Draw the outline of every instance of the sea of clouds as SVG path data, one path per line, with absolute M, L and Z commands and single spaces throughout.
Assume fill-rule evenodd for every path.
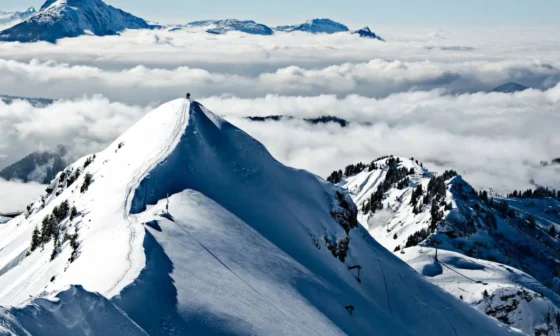
M 0 169 L 38 148 L 51 148 L 64 144 L 75 157 L 100 150 L 155 106 L 189 92 L 212 111 L 225 117 L 263 143 L 278 160 L 288 165 L 309 170 L 324 177 L 334 170 L 359 161 L 367 162 L 381 155 L 392 154 L 419 159 L 435 171 L 454 168 L 476 187 L 492 188 L 500 192 L 540 185 L 560 188 L 560 166 L 541 167 L 540 163 L 560 156 L 560 49 L 559 30 L 551 28 L 424 29 L 401 27 L 380 27 L 375 31 L 389 41 L 384 43 L 347 34 L 321 35 L 279 33 L 273 36 L 255 36 L 238 33 L 219 35 L 181 31 L 129 31 L 114 37 L 84 37 L 60 40 L 57 44 L 39 43 L 30 44 L 0 43 L 0 94 L 56 99 L 51 106 L 34 106 L 24 101 L 7 104 L 0 102 Z M 534 88 L 515 94 L 488 93 L 492 88 L 509 81 L 514 81 Z M 311 125 L 300 119 L 327 115 L 350 120 L 348 128 L 332 124 Z M 296 119 L 276 122 L 250 122 L 245 116 L 290 115 Z

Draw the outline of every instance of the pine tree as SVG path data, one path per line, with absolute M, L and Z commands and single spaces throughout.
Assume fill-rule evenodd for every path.
M 75 206 L 72 206 L 70 213 L 70 221 L 71 221 L 75 218 L 76 218 L 78 214 L 77 210 Z
M 84 182 L 80 189 L 81 193 L 85 193 L 88 189 L 90 185 L 92 182 L 93 176 L 89 173 L 87 173 L 85 177 Z
M 554 225 L 551 225 L 550 229 L 549 230 L 549 235 L 554 238 L 556 237 L 556 230 Z
M 536 227 L 536 222 L 533 216 L 531 215 L 530 214 L 527 218 L 528 225 L 530 229 L 535 229 Z
M 40 232 L 37 226 L 35 228 L 32 234 L 31 247 L 31 251 L 33 251 L 37 249 L 37 248 L 41 243 L 41 239 Z

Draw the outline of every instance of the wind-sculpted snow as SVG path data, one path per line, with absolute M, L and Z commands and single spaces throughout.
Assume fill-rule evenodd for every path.
M 28 213 L 0 226 L 0 305 L 11 307 L 6 313 L 8 324 L 24 330 L 35 330 L 46 323 L 50 326 L 40 334 L 59 334 L 68 327 L 63 315 L 38 312 L 36 320 L 22 320 L 13 310 L 36 311 L 33 306 L 67 292 L 70 285 L 81 285 L 85 291 L 100 293 L 108 302 L 98 295 L 85 292 L 57 305 L 59 313 L 90 302 L 103 307 L 108 316 L 100 320 L 84 318 L 75 335 L 86 334 L 85 330 L 103 330 L 104 324 L 115 328 L 115 319 L 123 322 L 135 331 L 156 334 L 244 335 L 249 334 L 286 335 L 503 335 L 512 333 L 509 329 L 427 282 L 418 274 L 372 239 L 364 228 L 357 226 L 356 208 L 344 191 L 305 171 L 289 168 L 276 161 L 260 143 L 199 104 L 180 99 L 163 105 L 150 113 L 103 151 L 81 159 L 62 172 L 51 184 L 45 197 L 30 206 Z M 44 227 L 43 219 L 48 215 L 47 224 L 56 219 L 54 239 L 43 240 L 32 250 L 30 245 L 34 227 Z M 67 207 L 76 207 L 69 216 L 62 211 L 67 200 Z M 359 274 L 353 266 L 362 267 Z

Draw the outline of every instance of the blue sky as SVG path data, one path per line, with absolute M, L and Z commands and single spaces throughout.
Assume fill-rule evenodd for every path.
M 556 26 L 560 25 L 560 0 L 469 0 L 433 0 L 429 1 L 409 0 L 357 0 L 351 1 L 329 0 L 284 0 L 280 1 L 230 0 L 196 1 L 174 0 L 107 0 L 106 2 L 149 20 L 153 20 L 172 23 L 181 23 L 198 19 L 236 18 L 241 19 L 251 19 L 270 24 L 295 23 L 314 17 L 327 17 L 344 22 L 349 25 L 377 25 L 460 26 L 480 25 L 489 26 L 502 25 L 515 26 Z M 31 6 L 40 7 L 44 0 L 0 0 L 0 10 L 16 10 Z

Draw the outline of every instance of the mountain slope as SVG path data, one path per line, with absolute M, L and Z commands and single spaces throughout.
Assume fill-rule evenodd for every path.
M 56 176 L 60 172 L 66 168 L 67 162 L 65 157 L 66 153 L 66 149 L 60 145 L 59 148 L 55 151 L 34 152 L 0 171 L 0 177 L 6 180 L 19 180 L 23 182 L 36 182 L 42 184 L 49 184 Z
M 540 210 L 545 207 L 545 200 L 534 203 L 532 207 L 509 206 L 505 203 L 522 201 L 489 197 L 485 192 L 479 194 L 454 171 L 448 171 L 439 176 L 428 171 L 418 161 L 390 156 L 377 159 L 368 164 L 360 163 L 346 167 L 345 171 L 332 172 L 329 180 L 348 190 L 360 210 L 359 221 L 377 241 L 406 261 L 431 281 L 459 297 L 462 288 L 473 294 L 467 301 L 475 305 L 482 299 L 481 293 L 486 289 L 490 296 L 506 297 L 510 294 L 497 294 L 520 287 L 530 294 L 519 293 L 518 302 L 525 296 L 535 298 L 544 293 L 549 309 L 542 309 L 538 300 L 533 300 L 528 309 L 516 305 L 503 320 L 531 334 L 545 320 L 548 312 L 555 314 L 560 306 L 558 273 L 560 256 L 560 240 L 546 234 L 553 223 L 554 218 L 544 216 Z M 434 260 L 434 247 L 443 248 L 442 257 L 455 261 L 461 259 L 460 265 Z M 445 272 L 446 265 L 469 277 L 450 281 Z M 502 266 L 497 266 L 490 262 L 478 261 L 469 257 L 497 262 Z M 527 322 L 527 311 L 538 317 Z M 497 313 L 491 309 L 482 309 L 491 315 Z M 418 245 L 422 246 L 426 253 L 418 253 Z M 535 220 L 535 227 L 531 227 L 530 214 Z M 477 290 L 469 291 L 464 281 Z M 560 209 L 556 200 L 549 200 Z M 504 272 L 496 269 L 511 270 Z M 464 269 L 462 265 L 471 265 Z
M 325 18 L 323 19 L 315 19 L 309 20 L 304 23 L 298 25 L 280 26 L 276 27 L 274 30 L 278 31 L 289 32 L 296 32 L 294 31 L 306 32 L 315 34 L 322 33 L 331 34 L 339 32 L 345 32 L 350 31 L 348 27 L 340 23 Z
M 113 35 L 126 29 L 141 29 L 150 28 L 149 24 L 142 19 L 106 4 L 101 0 L 48 0 L 35 15 L 15 26 L 0 32 L 0 41 L 8 41 L 31 42 L 41 41 L 54 42 L 59 39 L 69 37 L 75 37 L 86 34 L 90 34 L 98 36 Z
M 58 309 L 80 306 L 84 296 L 105 307 L 108 317 L 139 326 L 131 330 L 153 334 L 179 334 L 222 335 L 226 334 L 353 335 L 507 335 L 512 331 L 427 282 L 404 263 L 373 240 L 365 230 L 357 225 L 357 208 L 343 191 L 307 172 L 286 167 L 275 160 L 260 143 L 198 104 L 180 99 L 163 105 L 147 115 L 104 151 L 77 161 L 56 177 L 43 200 L 31 205 L 27 214 L 0 226 L 0 305 L 7 306 L 3 314 L 11 327 L 33 330 L 46 322 L 40 318 L 34 321 L 18 318 L 18 309 L 31 309 L 40 300 L 62 295 L 68 298 Z M 81 329 L 102 330 L 101 321 L 81 318 Z M 55 318 L 48 319 L 58 333 L 69 327 Z M 87 291 L 101 294 L 66 295 L 80 289 L 70 285 L 80 285 Z M 362 266 L 360 276 L 349 266 Z
M 265 25 L 257 23 L 251 20 L 247 21 L 243 21 L 232 19 L 227 19 L 225 20 L 212 20 L 198 21 L 192 22 L 186 25 L 187 28 L 204 28 L 208 33 L 217 34 L 225 34 L 231 31 L 237 31 L 249 34 L 260 35 L 271 35 L 274 33 L 272 29 Z

